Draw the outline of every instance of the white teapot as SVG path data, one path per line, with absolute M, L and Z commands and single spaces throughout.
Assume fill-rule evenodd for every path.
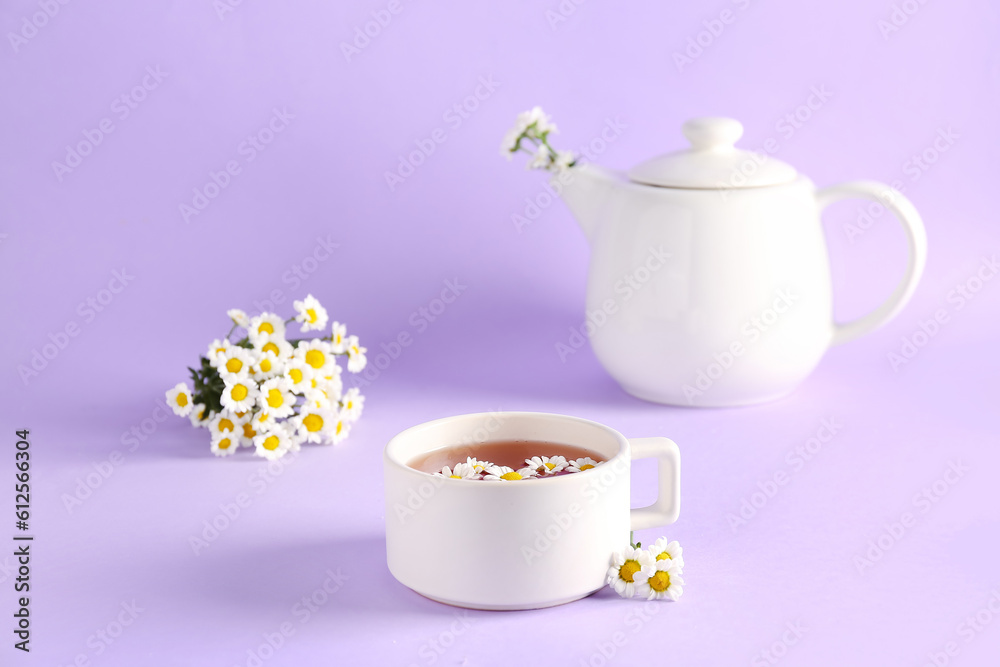
M 553 179 L 593 247 L 587 291 L 587 329 L 597 358 L 628 393 L 652 402 L 690 406 L 731 406 L 767 401 L 788 394 L 813 370 L 829 346 L 843 343 L 876 329 L 895 316 L 912 295 L 926 262 L 926 238 L 921 219 L 911 203 L 891 187 L 872 181 L 849 182 L 819 190 L 791 166 L 772 157 L 733 147 L 744 131 L 739 121 L 725 118 L 697 118 L 682 126 L 691 148 L 654 158 L 622 174 L 590 164 L 577 165 Z M 825 206 L 848 197 L 878 201 L 897 216 L 906 233 L 910 255 L 904 277 L 889 298 L 874 312 L 846 324 L 833 321 L 830 271 L 820 215 Z

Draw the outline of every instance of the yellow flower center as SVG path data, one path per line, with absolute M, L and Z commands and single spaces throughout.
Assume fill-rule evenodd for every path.
M 224 438 L 219 441 L 217 445 L 219 449 L 228 449 L 231 444 L 231 440 L 228 438 Z
M 317 320 L 317 315 L 315 309 L 306 309 L 306 313 L 310 323 L 315 323 Z
M 319 369 L 323 367 L 325 363 L 325 356 L 323 352 L 319 350 L 313 349 L 306 352 L 305 359 L 306 363 L 316 369 Z
M 451 475 L 450 478 L 461 479 L 461 477 L 457 475 Z
M 309 432 L 316 432 L 323 428 L 323 417 L 312 412 L 303 419 L 303 423 Z
M 278 437 L 274 435 L 270 435 L 264 440 L 262 444 L 263 448 L 272 451 L 276 449 L 279 445 L 280 441 Z
M 668 573 L 664 571 L 658 571 L 648 579 L 648 583 L 651 589 L 655 590 L 657 592 L 662 592 L 668 589 L 670 585 L 670 577 Z
M 352 410 L 353 408 L 353 402 L 352 400 L 348 400 L 345 406 L 347 410 Z
M 219 432 L 228 431 L 234 431 L 234 425 L 232 421 L 227 418 L 222 418 L 219 422 L 218 427 Z
M 262 322 L 258 327 L 258 333 L 263 333 L 272 334 L 274 333 L 274 329 L 273 325 L 269 322 Z
M 509 481 L 521 480 L 522 476 L 516 471 L 512 471 L 501 475 L 501 479 Z
M 243 432 L 245 437 L 249 439 L 256 436 L 256 432 L 249 423 L 243 425 Z
M 268 393 L 267 400 L 268 405 L 273 408 L 278 408 L 282 406 L 284 401 L 281 391 L 275 388 L 271 388 Z
M 259 365 L 262 372 L 270 372 L 272 367 L 271 362 L 269 358 L 265 358 L 261 360 Z
M 338 420 L 336 427 L 336 433 L 338 436 L 341 432 L 343 428 L 343 422 L 339 421 Z
M 668 552 L 664 551 L 657 555 L 656 558 L 657 561 L 670 559 L 671 560 L 673 559 L 672 558 Z
M 547 462 L 544 464 L 547 469 L 551 471 L 552 470 L 556 467 L 556 464 L 549 462 Z
M 243 363 L 240 359 L 236 358 L 230 358 L 226 363 L 226 369 L 230 372 L 234 373 L 238 373 L 243 367 Z
M 268 352 L 268 351 L 272 352 L 276 355 L 278 355 L 280 351 L 276 343 L 270 341 L 262 347 L 262 352 Z
M 187 406 L 188 402 L 188 396 L 182 392 L 177 395 L 176 400 L 177 404 L 181 407 Z
M 293 381 L 296 384 L 300 383 L 303 378 L 303 374 L 301 369 L 296 368 L 292 368 L 289 372 L 289 376 Z
M 634 575 L 642 569 L 638 561 L 633 559 L 628 559 L 619 569 L 619 575 L 622 580 L 629 583 L 634 583 Z
M 590 464 L 584 464 L 580 466 L 579 467 L 580 472 L 581 471 L 594 468 L 594 466 Z
M 232 388 L 231 393 L 232 398 L 237 401 L 241 401 L 246 398 L 248 394 L 248 390 L 245 386 L 241 384 L 237 384 Z

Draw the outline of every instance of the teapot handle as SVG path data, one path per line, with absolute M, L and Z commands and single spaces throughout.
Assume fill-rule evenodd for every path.
M 903 278 L 888 299 L 875 310 L 866 315 L 846 323 L 833 322 L 834 330 L 832 345 L 838 345 L 855 339 L 878 328 L 893 318 L 912 296 L 923 270 L 926 260 L 926 233 L 920 216 L 913 204 L 900 193 L 889 186 L 875 181 L 855 181 L 836 185 L 817 191 L 816 196 L 818 206 L 822 209 L 837 201 L 850 198 L 862 198 L 880 203 L 895 215 L 906 233 L 908 248 L 908 262 Z

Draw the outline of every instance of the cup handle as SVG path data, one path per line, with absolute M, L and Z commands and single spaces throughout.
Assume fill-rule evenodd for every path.
M 878 328 L 893 318 L 902 308 L 913 294 L 925 265 L 927 248 L 926 233 L 920 216 L 913 204 L 900 193 L 889 186 L 875 181 L 858 181 L 839 184 L 816 192 L 817 203 L 821 209 L 835 202 L 850 198 L 866 199 L 880 203 L 896 216 L 906 233 L 909 256 L 906 270 L 902 279 L 894 291 L 882 305 L 871 313 L 847 323 L 833 323 L 834 332 L 831 344 L 838 345 L 857 338 Z
M 631 531 L 670 524 L 677 520 L 680 508 L 680 453 L 678 447 L 672 440 L 662 437 L 629 439 L 632 460 L 654 457 L 658 459 L 658 498 L 652 505 L 631 510 Z

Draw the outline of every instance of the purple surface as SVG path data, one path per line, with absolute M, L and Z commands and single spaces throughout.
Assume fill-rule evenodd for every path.
M 1000 647 L 1000 496 L 997 489 L 999 279 L 984 281 L 971 301 L 955 295 L 1000 248 L 996 222 L 1000 16 L 995 2 L 690 3 L 403 3 L 382 31 L 348 61 L 339 46 L 391 3 L 245 2 L 218 16 L 221 3 L 55 3 L 14 1 L 0 11 L 4 31 L 0 257 L 4 355 L 1 540 L 13 535 L 13 430 L 31 428 L 34 458 L 33 651 L 27 657 L 12 649 L 13 558 L 0 556 L 0 610 L 5 620 L 0 664 L 254 665 L 259 647 L 286 622 L 293 632 L 261 664 L 506 665 L 532 654 L 541 661 L 591 665 L 640 660 L 688 665 L 995 664 Z M 619 169 L 682 144 L 679 125 L 690 116 L 721 113 L 744 121 L 746 148 L 777 137 L 782 157 L 822 185 L 858 178 L 901 181 L 927 224 L 930 253 L 923 283 L 899 318 L 874 335 L 832 351 L 795 395 L 771 405 L 733 410 L 683 410 L 647 404 L 628 397 L 607 377 L 587 347 L 561 363 L 554 346 L 581 324 L 588 250 L 566 209 L 556 201 L 519 232 L 510 219 L 543 191 L 543 179 L 499 158 L 498 143 L 518 111 L 540 103 L 560 125 L 557 147 L 579 148 L 599 136 L 609 118 L 627 126 L 596 159 Z M 421 598 L 393 581 L 384 564 L 381 447 L 398 430 L 432 418 L 493 408 L 562 412 L 602 421 L 631 436 L 668 435 L 681 446 L 684 462 L 682 519 L 665 533 L 685 545 L 687 587 L 680 603 L 650 606 L 606 593 L 538 613 L 463 613 Z M 369 385 L 366 413 L 349 440 L 336 448 L 309 448 L 279 476 L 265 478 L 256 459 L 216 460 L 184 419 L 155 422 L 158 401 L 225 325 L 225 308 L 259 309 L 274 291 L 289 304 L 309 291 L 362 338 L 371 359 L 403 330 L 416 339 Z M 902 232 L 887 215 L 850 236 L 860 202 L 840 204 L 826 216 L 839 319 L 862 315 L 889 294 L 906 261 Z M 392 192 L 383 175 L 439 127 L 446 139 Z M 188 541 L 243 493 L 251 501 L 209 547 L 195 555 Z M 38 375 L 23 383 L 16 369 L 72 322 L 79 330 Z M 233 159 L 241 171 L 188 223 L 179 210 Z M 113 130 L 61 180 L 51 165 L 103 121 Z M 907 363 L 894 370 L 887 358 L 941 309 L 948 318 Z M 730 20 L 692 62 L 679 69 L 673 57 L 725 10 Z M 114 455 L 122 460 L 82 504 L 66 510 L 64 496 Z M 468 288 L 424 330 L 414 322 L 450 279 Z M 275 108 L 293 116 L 251 162 L 240 142 L 270 124 Z M 348 578 L 307 617 L 296 605 L 322 587 L 330 571 Z M 838 433 L 807 461 L 795 454 L 825 421 L 836 420 Z M 100 296 L 117 270 L 135 277 L 98 312 L 80 304 Z M 933 503 L 918 496 L 959 463 L 967 468 Z M 819 88 L 831 94 L 800 124 L 783 122 Z M 651 501 L 653 468 L 636 466 L 634 501 Z M 34 32 L 23 26 L 43 5 L 59 11 Z M 482 98 L 464 118 L 448 112 L 478 89 Z M 731 525 L 745 501 L 761 505 L 744 525 Z M 869 567 L 858 564 L 880 538 L 887 551 Z M 883 535 L 905 512 L 913 516 L 898 539 Z M 153 431 L 133 448 L 124 434 L 143 425 Z M 115 101 L 146 81 L 134 109 Z

